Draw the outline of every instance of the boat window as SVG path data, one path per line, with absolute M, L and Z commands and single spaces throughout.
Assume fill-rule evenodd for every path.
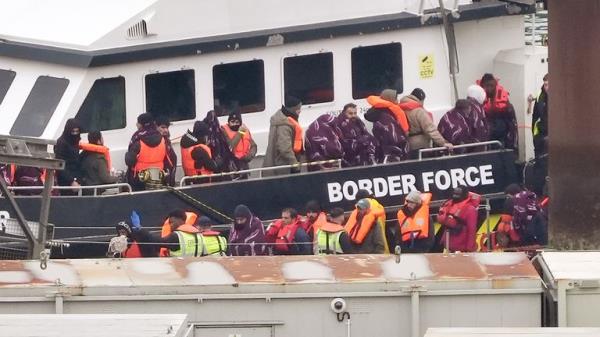
M 125 128 L 126 124 L 125 85 L 125 81 L 124 77 L 120 76 L 119 77 L 99 79 L 95 81 L 78 112 L 75 118 L 80 122 L 81 128 L 81 132 L 85 133 L 94 130 L 102 131 Z
M 17 74 L 13 71 L 0 69 L 0 104 L 1 104 L 11 85 L 16 75 Z
M 37 79 L 22 108 L 16 120 L 11 129 L 10 134 L 13 135 L 37 137 L 41 136 L 68 86 L 70 80 L 63 78 L 59 78 L 47 76 L 40 76 Z
M 194 70 L 183 70 L 170 72 L 151 74 L 145 76 L 146 97 L 146 112 L 151 113 L 154 117 L 161 116 L 167 116 L 170 121 L 175 121 L 195 119 L 196 115 Z
M 313 104 L 326 102 L 330 102 L 334 100 L 333 65 L 333 54 L 330 52 L 326 53 L 289 57 L 284 59 L 284 90 L 285 96 L 294 96 L 298 98 L 305 104 Z
M 390 88 L 396 89 L 399 94 L 403 91 L 402 54 L 401 43 L 392 43 L 388 44 L 353 48 L 351 52 L 352 72 L 352 94 L 354 99 L 361 99 L 373 95 L 379 95 L 382 90 Z
M 264 61 L 260 60 L 216 65 L 213 68 L 213 92 L 215 109 L 219 116 L 227 115 L 230 111 L 238 109 L 242 113 L 247 113 L 263 111 L 265 107 Z

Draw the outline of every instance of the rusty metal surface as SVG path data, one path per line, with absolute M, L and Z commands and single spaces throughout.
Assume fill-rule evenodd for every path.
M 550 149 L 549 166 L 551 202 L 550 227 L 551 243 L 558 248 L 579 249 L 600 248 L 600 232 L 598 224 L 600 217 L 600 176 L 598 172 L 600 161 L 600 104 L 598 104 L 598 94 L 600 90 L 600 25 L 600 3 L 596 0 L 581 0 L 577 1 L 549 0 L 549 44 L 550 108 L 549 119 Z
M 51 260 L 46 270 L 40 270 L 38 261 L 0 261 L 0 297 L 3 290 L 30 289 L 60 286 L 68 288 L 89 289 L 121 288 L 168 288 L 171 293 L 176 286 L 215 286 L 227 289 L 257 286 L 265 287 L 302 285 L 306 286 L 331 284 L 340 285 L 384 284 L 388 286 L 402 285 L 412 281 L 421 281 L 431 283 L 448 283 L 459 281 L 461 289 L 466 289 L 470 283 L 488 284 L 490 288 L 498 288 L 499 281 L 507 281 L 502 288 L 518 287 L 514 280 L 534 281 L 534 287 L 539 278 L 533 266 L 523 253 L 480 253 L 476 254 L 402 254 L 400 263 L 396 263 L 396 257 L 392 255 L 287 256 L 258 257 L 188 258 L 184 259 L 178 258 Z

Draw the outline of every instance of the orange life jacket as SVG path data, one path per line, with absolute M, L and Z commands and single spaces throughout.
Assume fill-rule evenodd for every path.
M 274 248 L 276 251 L 286 253 L 291 250 L 291 246 L 294 242 L 295 237 L 297 230 L 299 226 L 299 218 L 297 217 L 292 224 L 286 225 L 283 224 L 283 220 L 280 219 L 271 224 L 268 229 L 266 235 L 269 240 L 275 242 Z
M 400 108 L 404 110 L 404 111 L 408 111 L 423 107 L 423 104 L 418 102 L 411 99 L 410 100 L 400 103 L 399 104 Z M 433 122 L 433 115 L 430 111 L 426 111 L 432 122 Z
M 479 206 L 481 200 L 481 196 L 475 193 L 469 192 L 468 197 L 464 200 L 460 202 L 454 203 L 451 199 L 445 202 L 441 207 L 438 214 L 438 221 L 446 226 L 452 227 L 456 227 L 460 224 L 454 223 L 451 221 L 446 221 L 448 215 L 452 215 L 455 218 L 461 219 L 461 211 L 465 206 L 470 204 L 477 209 Z
M 432 193 L 421 193 L 421 199 L 422 203 L 420 207 L 412 217 L 407 217 L 401 208 L 397 213 L 400 230 L 402 237 L 402 241 L 411 241 L 412 236 L 416 234 L 415 239 L 425 239 L 429 237 L 429 204 L 432 197 Z
M 242 136 L 240 140 L 234 149 L 231 149 L 233 153 L 236 158 L 240 159 L 244 157 L 249 153 L 251 146 L 251 141 L 252 137 L 249 131 L 245 131 Z M 228 124 L 224 124 L 222 127 L 226 135 L 229 140 L 233 140 L 238 133 L 238 132 L 231 130 Z
M 186 216 L 185 225 L 195 228 L 194 225 L 198 217 L 197 213 L 191 212 L 185 212 Z M 163 223 L 161 231 L 161 237 L 167 237 L 172 233 L 172 229 L 168 217 Z M 164 257 L 169 257 L 169 249 L 164 247 L 160 249 L 159 256 Z M 177 229 L 185 228 L 184 224 Z
M 300 125 L 295 119 L 291 117 L 287 117 L 288 120 L 293 127 L 294 129 L 293 151 L 296 155 L 297 154 L 301 153 L 303 150 L 303 131 Z
M 521 238 L 518 232 L 514 227 L 512 222 L 513 218 L 513 216 L 508 214 L 501 214 L 500 219 L 497 230 L 499 232 L 503 232 L 507 234 L 512 242 L 520 242 Z
M 109 148 L 106 147 L 106 146 L 88 143 L 79 143 L 79 148 L 84 151 L 99 153 L 103 155 L 107 163 L 107 167 L 109 171 L 111 170 L 112 166 Z
M 138 243 L 134 241 L 131 244 L 124 253 L 123 256 L 125 258 L 138 258 L 143 257 L 141 253 L 140 247 L 139 247 Z
M 369 96 L 366 101 L 374 108 L 386 108 L 390 110 L 393 114 L 395 118 L 399 125 L 407 135 L 409 131 L 409 124 L 407 119 L 406 114 L 402 108 L 398 104 L 385 100 L 378 96 Z
M 324 225 L 328 223 L 327 219 L 327 215 L 323 212 L 320 212 L 317 218 L 313 224 L 307 227 L 307 234 L 309 230 L 313 233 L 309 233 L 310 236 L 313 237 L 319 229 Z
M 153 148 L 147 145 L 144 141 L 140 140 L 140 151 L 137 157 L 137 161 L 133 171 L 136 173 L 149 168 L 158 168 L 162 170 L 164 169 L 164 160 L 167 155 L 166 148 L 166 144 L 164 138 L 162 138 L 160 144 L 156 147 Z
M 206 151 L 209 157 L 212 158 L 212 153 L 211 148 L 204 144 L 198 144 L 187 148 L 181 148 L 182 161 L 182 165 L 184 172 L 185 176 L 204 175 L 211 175 L 213 172 L 205 168 L 197 169 L 195 167 L 195 162 L 192 157 L 192 153 L 195 148 L 199 147 Z
M 504 89 L 498 82 L 498 79 L 496 79 L 497 83 L 496 88 L 496 92 L 493 102 L 490 97 L 486 97 L 484 104 L 484 109 L 486 113 L 492 110 L 499 112 L 503 112 L 507 108 L 509 101 L 509 92 Z M 481 86 L 481 80 L 477 80 L 476 83 Z
M 364 240 L 373 227 L 376 223 L 377 219 L 381 212 L 380 210 L 376 210 L 370 209 L 367 214 L 364 215 L 361 222 L 357 223 L 358 210 L 354 209 L 349 218 L 345 226 L 345 230 L 349 233 L 350 238 L 354 243 L 358 244 L 362 244 Z

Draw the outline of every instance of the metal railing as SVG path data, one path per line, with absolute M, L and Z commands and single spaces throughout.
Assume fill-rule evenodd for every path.
M 451 148 L 443 147 L 439 147 L 420 149 L 418 155 L 418 160 L 423 160 L 423 154 L 425 153 L 441 151 L 447 151 L 449 155 L 453 155 L 452 151 L 456 149 L 462 149 L 480 147 L 485 146 L 487 150 L 490 146 L 496 145 L 500 148 L 504 148 L 503 144 L 499 140 L 488 141 L 475 143 L 456 145 Z
M 284 169 L 289 169 L 298 168 L 321 165 L 331 164 L 335 164 L 337 168 L 341 168 L 341 159 L 330 160 L 318 161 L 286 165 L 258 168 L 237 171 L 218 173 L 208 175 L 204 175 L 186 176 L 181 179 L 180 183 L 180 187 L 186 186 L 189 181 L 200 179 L 209 180 L 207 179 L 229 176 L 241 175 L 250 174 L 255 172 L 259 172 L 259 178 L 262 178 L 262 173 L 266 171 L 270 171 Z
M 93 190 L 93 196 L 98 196 L 98 190 L 103 190 L 115 188 L 119 188 L 119 193 L 132 193 L 132 187 L 127 183 L 115 183 L 113 184 L 100 185 L 78 186 L 53 186 L 51 190 L 69 190 L 77 193 L 76 196 L 82 196 L 84 191 L 89 190 Z M 43 190 L 44 186 L 8 186 L 8 190 L 13 191 L 39 191 Z

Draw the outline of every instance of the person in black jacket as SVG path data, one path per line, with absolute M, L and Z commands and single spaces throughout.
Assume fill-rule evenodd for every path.
M 62 134 L 57 140 L 54 150 L 57 159 L 61 159 L 65 161 L 65 166 L 64 170 L 59 170 L 56 174 L 58 186 L 68 186 L 79 187 L 81 184 L 81 168 L 79 152 L 79 143 L 81 138 L 80 133 L 80 126 L 77 120 L 73 118 L 67 120 Z M 61 194 L 66 195 L 72 195 L 76 194 L 76 190 L 61 190 Z
M 201 144 L 206 145 L 207 138 L 209 133 L 208 125 L 202 121 L 196 121 L 191 132 L 188 130 L 182 137 L 180 143 L 182 152 L 183 152 L 192 147 L 197 146 L 191 151 L 191 157 L 193 161 L 193 166 L 195 170 L 206 170 L 214 173 L 219 170 L 219 165 L 213 158 L 211 153 L 207 152 L 203 147 L 195 145 Z M 182 165 L 184 166 L 184 171 L 186 171 L 185 157 L 182 153 Z M 184 172 L 186 176 L 195 175 L 188 171 L 189 172 Z

